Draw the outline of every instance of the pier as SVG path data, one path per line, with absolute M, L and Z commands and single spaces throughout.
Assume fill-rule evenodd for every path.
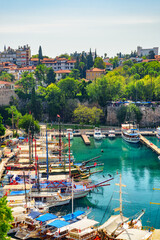
M 81 136 L 83 140 L 86 145 L 90 145 L 90 141 L 87 136 L 86 134 L 82 134 Z
M 160 155 L 160 148 L 159 148 L 154 144 L 144 137 L 145 136 L 140 135 L 140 141 L 148 147 L 150 148 L 159 155 Z

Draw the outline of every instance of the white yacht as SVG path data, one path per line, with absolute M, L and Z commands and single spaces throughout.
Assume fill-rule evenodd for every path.
M 70 136 L 70 140 L 73 139 L 73 131 L 74 130 L 70 129 L 65 130 L 68 132 L 66 132 L 66 136 L 69 140 L 69 136 Z
M 140 134 L 138 129 L 132 124 L 122 124 L 121 126 L 121 130 L 122 138 L 126 141 L 130 143 L 138 143 L 140 140 Z
M 159 126 L 156 130 L 157 133 L 156 134 L 157 138 L 160 139 L 160 128 Z
M 100 140 L 104 137 L 101 132 L 101 129 L 100 129 L 96 127 L 94 130 L 94 139 L 99 140 Z
M 110 130 L 108 133 L 108 137 L 111 139 L 115 138 L 115 131 L 114 130 Z

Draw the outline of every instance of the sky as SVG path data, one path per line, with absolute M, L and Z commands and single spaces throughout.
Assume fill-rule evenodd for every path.
M 137 46 L 141 46 L 145 48 L 160 47 L 160 0 L 24 0 L 0 0 L 0 51 L 3 51 L 5 45 L 15 49 L 21 46 L 28 44 L 31 48 L 31 54 L 37 54 L 40 45 L 41 45 L 43 54 L 51 57 L 55 57 L 63 53 L 69 53 L 86 51 L 87 53 L 91 47 L 92 52 L 96 49 L 98 55 L 103 56 L 106 52 L 108 57 L 112 57 L 121 52 L 126 54 L 137 49 Z

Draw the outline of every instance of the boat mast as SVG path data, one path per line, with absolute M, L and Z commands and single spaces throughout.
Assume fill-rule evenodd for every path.
M 47 181 L 49 177 L 48 161 L 48 142 L 47 129 L 47 123 L 46 125 L 46 157 L 47 171 Z
M 126 187 L 126 185 L 123 185 L 122 182 L 122 177 L 120 173 L 120 183 L 118 184 L 117 182 L 115 185 L 119 186 L 119 198 L 120 204 L 119 208 L 114 209 L 114 211 L 120 211 L 120 215 L 123 216 L 122 209 L 122 187 Z
M 71 179 L 71 162 L 70 149 L 70 133 L 68 133 L 68 137 L 69 149 L 69 176 Z
M 73 213 L 73 176 L 72 178 L 72 215 Z
M 61 163 L 61 128 L 60 119 L 60 115 L 57 115 L 58 119 L 59 131 L 59 163 Z

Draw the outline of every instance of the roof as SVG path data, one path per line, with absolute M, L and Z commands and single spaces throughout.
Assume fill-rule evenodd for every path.
M 54 72 L 57 74 L 70 73 L 72 71 L 68 70 L 59 70 Z
M 55 226 L 53 227 L 59 228 L 69 225 L 69 223 L 65 221 L 60 220 L 56 220 L 48 224 L 50 226 Z
M 41 216 L 41 213 L 37 211 L 32 211 L 28 216 L 32 218 L 33 219 L 37 218 L 40 214 Z
M 67 221 L 68 221 L 78 217 L 79 216 L 85 213 L 86 212 L 82 211 L 79 210 L 77 211 L 72 214 L 73 213 L 69 214 L 68 214 L 62 217 Z
M 82 230 L 93 226 L 97 224 L 98 224 L 98 222 L 94 220 L 85 218 L 83 219 L 78 221 L 74 223 L 69 225 L 69 230 L 73 229 L 77 229 Z
M 153 232 L 144 231 L 146 230 L 132 229 L 127 229 L 127 231 L 124 231 L 115 238 L 115 239 L 128 240 L 147 240 L 152 233 Z M 154 239 L 157 240 L 158 240 L 158 238 Z
M 89 70 L 86 70 L 86 72 L 105 72 L 105 69 L 93 68 Z
M 108 62 L 106 62 L 104 63 L 108 66 L 112 66 L 114 65 Z
M 49 213 L 47 213 L 43 215 L 36 219 L 37 220 L 43 222 L 54 219 L 58 218 L 57 217 L 56 215 Z
M 5 81 L 0 81 L 0 84 L 3 84 L 8 85 L 6 84 L 11 85 L 13 84 L 14 86 L 14 83 Z
M 25 190 L 22 190 L 18 191 L 12 191 L 10 194 L 11 196 L 16 195 L 20 195 L 25 194 Z M 29 190 L 26 190 L 26 193 L 29 193 Z

